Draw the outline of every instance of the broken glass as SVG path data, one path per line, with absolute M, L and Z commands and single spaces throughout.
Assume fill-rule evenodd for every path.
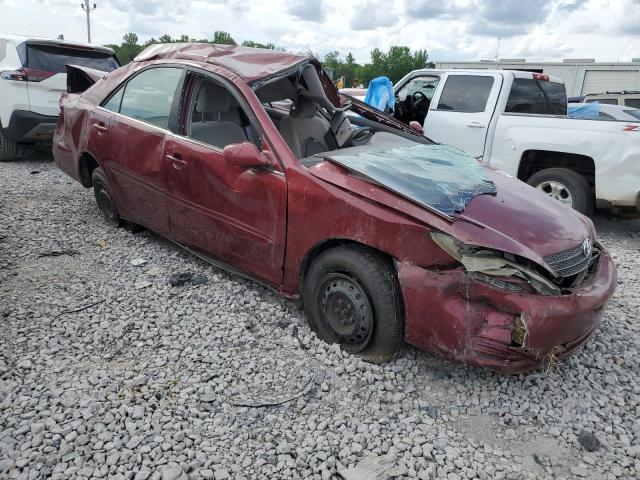
M 495 195 L 497 191 L 494 183 L 488 178 L 485 168 L 475 159 L 457 147 L 446 145 L 429 145 L 417 144 L 412 146 L 397 147 L 379 151 L 368 151 L 351 154 L 347 150 L 332 152 L 330 160 L 421 205 L 449 216 L 463 211 L 465 207 L 474 197 L 485 194 Z

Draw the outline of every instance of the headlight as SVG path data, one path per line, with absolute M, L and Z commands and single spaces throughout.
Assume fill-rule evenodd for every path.
M 480 274 L 484 276 L 477 278 L 496 287 L 508 290 L 515 288 L 512 283 L 505 281 L 504 277 L 510 277 L 515 276 L 526 280 L 536 292 L 545 295 L 560 295 L 560 289 L 555 285 L 529 266 L 520 264 L 512 254 L 489 249 L 478 246 L 468 245 L 449 235 L 439 232 L 431 232 L 431 237 L 444 250 L 462 264 L 469 273 L 475 275 Z M 502 279 L 494 278 L 491 282 L 484 277 L 502 277 Z

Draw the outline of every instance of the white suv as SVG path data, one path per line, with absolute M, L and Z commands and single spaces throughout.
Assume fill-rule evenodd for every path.
M 66 90 L 66 64 L 79 65 L 110 72 L 120 66 L 113 50 L 105 47 L 38 38 L 9 36 L 0 34 L 0 160 L 10 160 L 16 156 L 19 144 L 28 143 L 50 142 L 58 118 L 60 94 Z

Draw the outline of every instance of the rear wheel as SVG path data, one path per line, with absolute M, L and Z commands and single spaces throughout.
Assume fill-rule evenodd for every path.
M 583 214 L 588 215 L 592 213 L 594 208 L 594 196 L 591 188 L 586 179 L 581 175 L 575 171 L 563 168 L 548 168 L 534 174 L 527 181 L 528 184 L 542 191 L 551 197 L 578 211 Z
M 97 205 L 107 222 L 115 226 L 120 226 L 123 222 L 118 211 L 115 201 L 107 182 L 106 176 L 102 168 L 98 167 L 92 171 L 92 180 L 95 198 Z
M 18 144 L 14 141 L 8 140 L 4 132 L 0 129 L 0 161 L 8 161 L 12 160 L 18 156 Z
M 311 328 L 324 340 L 330 343 L 339 343 L 342 349 L 350 353 L 355 353 L 369 361 L 380 363 L 390 360 L 398 354 L 403 344 L 404 328 L 403 303 L 398 282 L 392 264 L 381 255 L 364 247 L 353 245 L 345 245 L 322 252 L 313 262 L 305 276 L 302 289 L 305 311 Z

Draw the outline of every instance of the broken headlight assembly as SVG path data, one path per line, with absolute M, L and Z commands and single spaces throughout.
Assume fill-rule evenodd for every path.
M 558 295 L 562 292 L 557 286 L 538 272 L 533 264 L 527 265 L 521 261 L 512 254 L 494 250 L 483 247 L 465 244 L 456 238 L 441 232 L 431 232 L 432 239 L 446 252 L 463 265 L 472 278 L 500 289 L 515 293 L 538 293 L 544 295 Z

